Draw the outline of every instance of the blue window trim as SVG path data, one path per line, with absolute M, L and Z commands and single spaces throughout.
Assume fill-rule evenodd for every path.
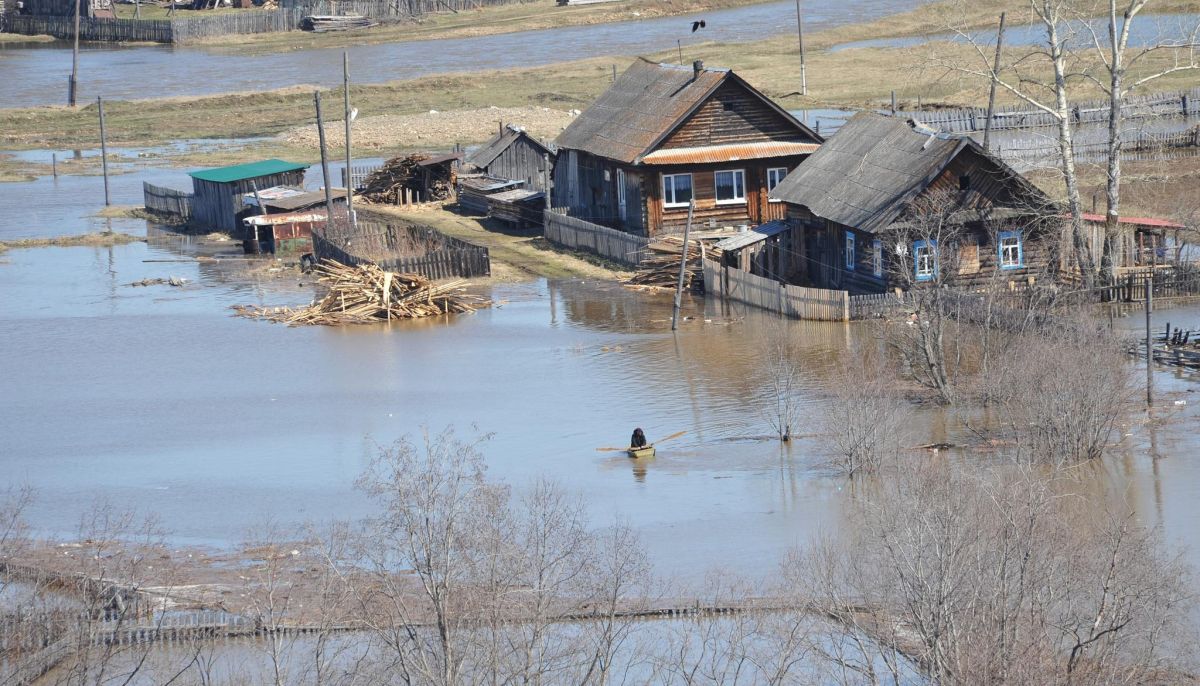
M 933 280 L 938 268 L 937 257 L 937 244 L 936 240 L 918 240 L 913 243 L 914 274 L 915 280 L 919 282 Z M 933 259 L 933 269 L 931 273 L 926 274 L 922 274 L 918 271 L 919 267 L 919 249 L 927 247 L 931 248 Z
M 856 269 L 856 238 L 852 232 L 848 230 L 844 232 L 845 242 L 845 265 L 848 270 L 852 271 Z
M 883 277 L 883 266 L 882 243 L 880 240 L 873 240 L 872 245 L 872 266 L 874 277 Z
M 1003 231 L 998 234 L 997 245 L 997 263 L 1001 269 L 1006 270 L 1020 269 L 1024 267 L 1023 250 L 1023 240 L 1022 231 L 1018 230 L 1012 231 Z M 1017 264 L 1013 265 L 1005 265 L 1003 262 L 1003 241 L 1009 238 L 1017 238 L 1017 251 L 1018 255 Z

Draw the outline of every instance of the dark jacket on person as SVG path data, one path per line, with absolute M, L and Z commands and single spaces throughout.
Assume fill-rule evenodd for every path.
M 647 445 L 647 441 L 644 433 L 641 428 L 636 428 L 633 433 L 631 440 L 631 447 L 636 448 L 640 448 Z

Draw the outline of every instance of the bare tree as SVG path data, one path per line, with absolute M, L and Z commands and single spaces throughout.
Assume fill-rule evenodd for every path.
M 822 433 L 831 437 L 830 442 L 833 453 L 830 463 L 840 473 L 852 478 L 862 474 L 878 471 L 885 462 L 896 457 L 907 440 L 909 413 L 905 401 L 897 391 L 893 372 L 870 347 L 851 351 L 840 360 L 835 383 L 825 404 Z
M 780 440 L 786 442 L 790 441 L 799 406 L 799 394 L 802 386 L 801 369 L 796 344 L 790 335 L 787 323 L 781 319 L 773 319 L 768 325 L 762 339 L 762 366 L 766 396 L 763 410 L 768 422 Z

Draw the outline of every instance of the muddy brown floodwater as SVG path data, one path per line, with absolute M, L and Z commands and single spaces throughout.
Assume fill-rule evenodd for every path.
M 158 513 L 177 543 L 231 546 L 268 517 L 281 525 L 362 516 L 368 503 L 351 485 L 378 446 L 426 426 L 495 432 L 485 451 L 491 478 L 520 487 L 541 476 L 552 478 L 581 495 L 598 524 L 622 517 L 640 529 L 661 572 L 695 578 L 714 565 L 748 573 L 768 572 L 787 548 L 840 527 L 848 483 L 824 470 L 821 439 L 804 438 L 785 449 L 761 436 L 770 432 L 762 407 L 762 338 L 777 320 L 761 311 L 723 310 L 716 300 L 688 299 L 679 335 L 669 332 L 670 298 L 633 292 L 612 283 L 540 280 L 492 287 L 496 307 L 466 316 L 374 327 L 296 329 L 229 316 L 235 303 L 297 304 L 312 296 L 302 277 L 247 282 L 216 263 L 153 261 L 185 259 L 178 246 L 155 239 L 150 245 L 14 250 L 0 258 L 0 487 L 28 483 L 38 490 L 30 521 L 41 534 L 70 536 L 83 509 L 98 498 Z M 1192 382 L 1163 372 L 1158 385 L 1172 422 L 1151 435 L 1137 422 L 1111 459 L 1091 470 L 1099 503 L 1128 502 L 1146 523 L 1162 523 L 1171 541 L 1195 547 L 1200 488 Z M 785 323 L 803 351 L 804 407 L 799 433 L 813 433 L 837 355 L 853 344 L 873 344 L 870 324 Z M 636 425 L 654 437 L 687 430 L 647 462 L 594 449 L 622 445 Z M 934 441 L 957 438 L 941 410 L 929 407 L 918 412 L 918 432 Z M 184 288 L 125 286 L 140 279 L 173 276 L 190 280 Z M 1150 442 L 1164 458 L 1150 459 Z

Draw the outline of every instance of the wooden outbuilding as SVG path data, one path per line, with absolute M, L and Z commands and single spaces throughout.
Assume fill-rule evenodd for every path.
M 968 287 L 1057 276 L 1061 268 L 1060 232 L 1062 210 L 1034 185 L 968 137 L 941 134 L 915 121 L 863 112 L 856 115 L 772 191 L 770 198 L 784 202 L 791 235 L 789 262 L 778 267 L 790 283 L 861 293 L 874 293 L 934 280 Z
M 555 156 L 554 149 L 535 138 L 522 128 L 510 124 L 501 126 L 498 134 L 463 160 L 468 173 L 479 173 L 498 178 L 522 181 L 525 189 L 536 191 L 546 190 L 547 157 L 552 166 Z
M 238 237 L 243 229 L 242 220 L 258 212 L 244 203 L 243 196 L 257 189 L 265 189 L 277 186 L 302 186 L 308 165 L 286 162 L 275 158 L 251 163 L 203 170 L 190 173 L 193 182 L 192 223 L 214 231 L 222 231 Z
M 553 171 L 552 206 L 566 209 L 571 216 L 638 235 L 651 236 L 683 229 L 691 202 L 695 199 L 695 226 L 704 227 L 755 225 L 784 217 L 783 205 L 768 202 L 768 191 L 821 145 L 821 137 L 730 70 L 706 68 L 698 61 L 690 66 L 654 63 L 640 58 L 556 138 L 557 156 Z

